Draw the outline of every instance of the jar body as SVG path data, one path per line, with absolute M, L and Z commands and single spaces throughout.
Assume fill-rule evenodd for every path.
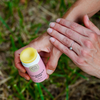
M 37 56 L 37 57 L 33 62 L 26 64 L 22 62 L 22 64 L 25 68 L 27 72 L 32 80 L 33 81 L 37 83 L 44 81 L 47 77 L 46 69 L 44 64 L 40 56 L 39 55 L 38 53 Z

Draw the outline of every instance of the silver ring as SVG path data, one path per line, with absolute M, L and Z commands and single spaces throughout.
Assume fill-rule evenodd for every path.
M 74 40 L 69 48 L 70 50 L 74 49 L 72 47 L 75 42 L 74 43 Z

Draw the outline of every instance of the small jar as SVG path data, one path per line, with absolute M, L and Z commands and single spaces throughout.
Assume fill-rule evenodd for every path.
M 20 59 L 22 63 L 22 64 L 25 68 L 27 72 L 32 80 L 34 82 L 38 83 L 44 81 L 47 77 L 46 69 L 44 64 L 41 58 L 37 52 L 36 49 L 32 48 L 33 47 L 29 47 L 25 49 L 21 52 L 20 57 Z

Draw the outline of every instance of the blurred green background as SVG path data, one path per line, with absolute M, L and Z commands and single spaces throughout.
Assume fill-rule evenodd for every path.
M 41 83 L 34 83 L 30 80 L 31 81 L 26 81 L 25 79 L 20 77 L 17 70 L 14 65 L 14 52 L 20 48 L 26 45 L 31 41 L 40 35 L 44 33 L 49 26 L 50 21 L 54 21 L 58 18 L 61 17 L 76 0 L 26 0 L 28 1 L 22 0 L 1 0 L 0 3 L 0 100 L 100 100 L 100 94 L 99 96 L 100 90 L 100 80 L 94 77 L 92 77 L 88 75 L 83 72 L 78 68 L 73 63 L 68 57 L 63 54 L 60 59 L 56 71 L 51 75 L 49 79 Z M 96 26 L 100 28 L 100 12 L 98 12 L 98 13 L 91 18 L 91 19 L 96 25 Z

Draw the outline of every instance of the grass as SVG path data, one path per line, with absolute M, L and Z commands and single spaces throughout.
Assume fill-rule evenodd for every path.
M 47 80 L 41 83 L 33 83 L 32 80 L 28 81 L 27 81 L 23 78 L 20 77 L 17 70 L 14 65 L 14 55 L 13 55 L 16 50 L 26 45 L 32 40 L 39 36 L 39 34 L 41 34 L 46 31 L 47 27 L 51 20 L 52 21 L 56 20 L 56 18 L 61 17 L 68 9 L 72 4 L 73 3 L 69 1 L 71 0 L 66 0 L 67 1 L 67 7 L 65 0 L 50 0 L 51 1 L 45 0 L 38 1 L 40 0 L 34 0 L 34 3 L 33 1 L 27 2 L 25 4 L 21 4 L 20 1 L 21 0 L 12 0 L 12 2 L 9 0 L 3 0 L 0 6 L 3 6 L 1 10 L 0 21 L 0 43 L 5 43 L 10 42 L 10 46 L 9 50 L 6 50 L 6 47 L 4 53 L 7 58 L 7 62 L 6 69 L 2 69 L 4 67 L 3 63 L 1 66 L 2 68 L 1 72 L 3 73 L 4 71 L 5 75 L 3 78 L 8 78 L 6 77 L 12 76 L 12 78 L 7 81 L 4 85 L 0 86 L 1 88 L 2 86 L 3 90 L 6 84 L 9 88 L 5 91 L 9 94 L 5 96 L 6 100 L 53 100 L 57 100 L 55 99 L 59 97 L 63 97 L 64 93 L 66 94 L 66 95 L 63 100 L 69 100 L 69 86 L 73 84 L 79 79 L 85 79 L 85 80 L 89 79 L 82 74 L 80 69 L 75 67 L 74 68 L 72 67 L 76 65 L 71 66 L 72 63 L 70 59 L 63 54 L 60 59 L 56 71 L 50 76 L 49 80 Z M 45 10 L 47 7 L 48 12 L 52 12 L 52 16 L 47 14 L 46 13 L 46 12 L 41 11 L 41 6 L 43 6 L 44 5 Z M 60 89 L 59 91 L 57 90 L 54 94 L 53 92 L 52 85 L 58 89 Z M 6 55 L 9 53 L 8 58 Z M 33 5 L 31 5 L 31 2 L 32 2 Z M 1 98 L 0 96 L 0 99 L 4 98 L 3 97 Z M 2 94 L 4 94 L 3 91 Z M 57 91 L 58 93 L 58 94 L 56 93 Z

